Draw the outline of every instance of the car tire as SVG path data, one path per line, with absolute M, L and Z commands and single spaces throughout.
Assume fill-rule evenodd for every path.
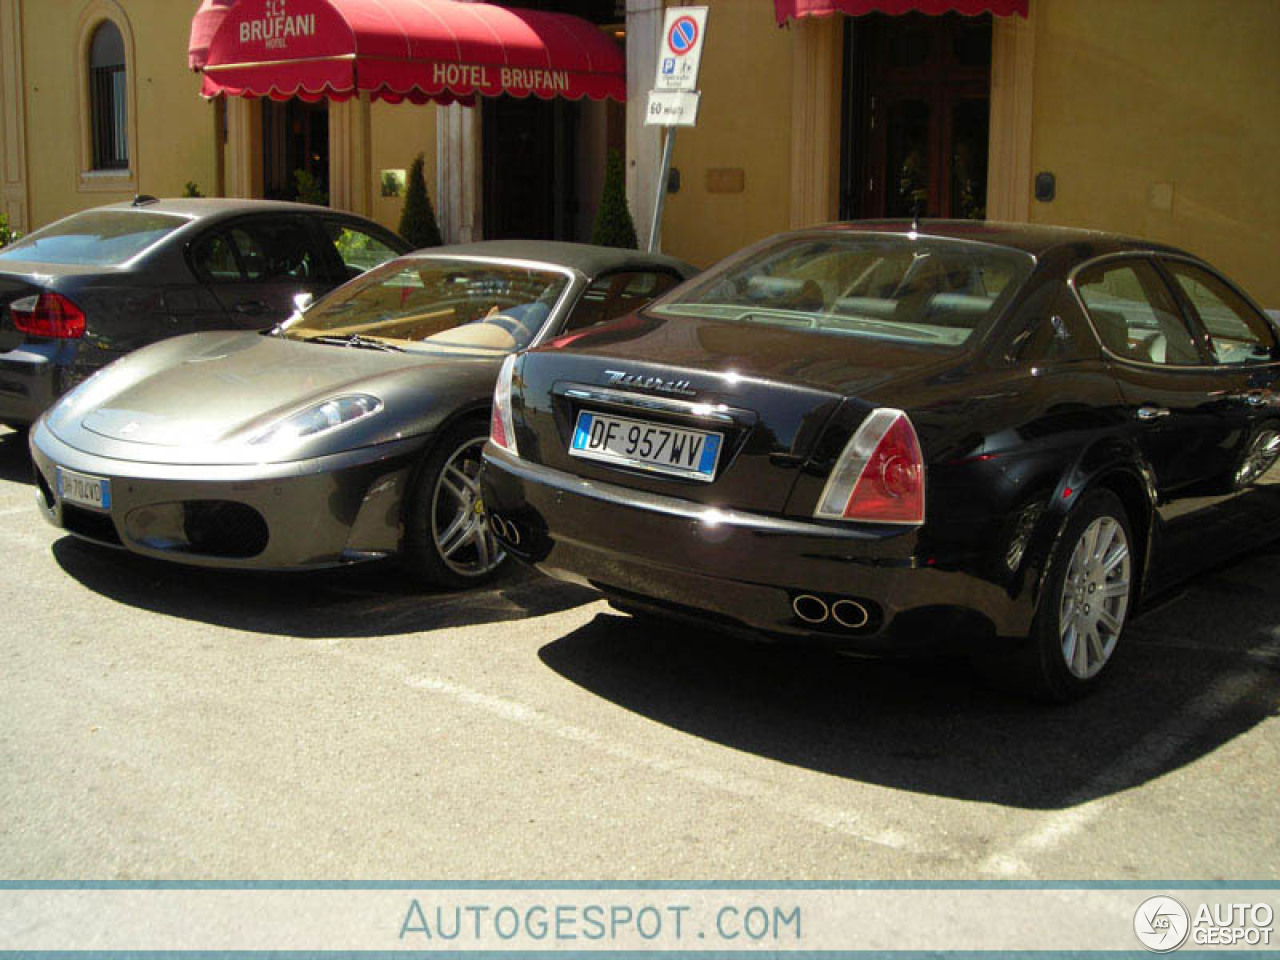
M 452 589 L 464 589 L 485 583 L 499 573 L 507 559 L 489 526 L 479 487 L 480 452 L 488 436 L 488 420 L 470 419 L 447 430 L 430 449 L 416 473 L 409 496 L 405 517 L 406 526 L 402 563 L 415 578 L 428 585 Z
M 1101 489 L 1085 493 L 1069 514 L 1054 545 L 1030 635 L 1015 653 L 1012 678 L 1021 691 L 1039 700 L 1064 703 L 1086 696 L 1099 685 L 1119 650 L 1133 598 L 1137 565 L 1134 558 L 1135 543 L 1127 512 L 1118 497 L 1109 490 Z

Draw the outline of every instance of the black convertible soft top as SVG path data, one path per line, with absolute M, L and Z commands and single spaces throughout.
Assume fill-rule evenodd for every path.
M 556 241 L 528 240 L 494 240 L 423 249 L 415 252 L 425 254 L 472 255 L 551 263 L 569 267 L 590 276 L 614 270 L 664 268 L 686 275 L 696 273 L 697 269 L 686 262 L 670 256 L 626 249 Z

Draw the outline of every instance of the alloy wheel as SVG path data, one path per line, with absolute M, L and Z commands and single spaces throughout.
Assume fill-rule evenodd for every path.
M 1256 481 L 1272 467 L 1280 457 L 1280 433 L 1274 430 L 1265 430 L 1254 439 L 1236 475 L 1236 486 L 1242 488 Z
M 1097 675 L 1107 663 L 1114 651 L 1125 620 L 1130 593 L 1131 559 L 1128 538 L 1122 524 L 1113 517 L 1104 515 L 1093 520 L 1082 533 L 1073 550 L 1063 584 L 1059 607 L 1059 633 L 1062 655 L 1069 672 L 1078 679 L 1085 680 Z
M 480 488 L 481 452 L 486 439 L 482 437 L 471 437 L 454 450 L 438 474 L 432 496 L 431 517 L 433 543 L 440 557 L 450 570 L 464 577 L 481 577 L 491 572 L 501 564 L 505 556 L 489 525 Z

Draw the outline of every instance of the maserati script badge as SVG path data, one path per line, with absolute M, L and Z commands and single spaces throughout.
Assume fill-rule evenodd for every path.
M 665 380 L 659 377 L 630 374 L 624 371 L 606 370 L 605 374 L 609 384 L 623 386 L 636 387 L 668 393 L 692 396 L 696 395 L 697 391 L 692 389 L 688 380 Z

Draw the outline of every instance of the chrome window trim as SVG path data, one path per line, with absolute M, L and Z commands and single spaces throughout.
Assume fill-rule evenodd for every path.
M 1106 262 L 1133 259 L 1149 261 L 1159 273 L 1158 259 L 1162 258 L 1179 260 L 1202 268 L 1226 282 L 1229 287 L 1239 293 L 1253 307 L 1253 302 L 1236 287 L 1203 261 L 1186 254 L 1149 249 L 1107 253 L 1082 262 L 1069 271 L 1066 283 L 1083 314 L 1096 342 L 1107 359 L 1138 368 L 1163 371 L 1222 371 L 1254 369 L 1280 364 L 1280 360 L 1272 360 L 1256 364 L 1167 364 L 1151 363 L 1117 355 L 1109 349 L 1098 331 L 1094 319 L 1077 286 L 1077 277 L 1082 271 Z M 1180 318 L 1186 326 L 1187 318 L 1182 314 L 1181 305 L 1176 303 L 1176 294 L 1171 290 L 1169 295 L 1174 296 Z M 1199 348 L 1203 346 L 1189 327 L 1188 333 Z M 1161 274 L 1161 282 L 1167 282 Z

